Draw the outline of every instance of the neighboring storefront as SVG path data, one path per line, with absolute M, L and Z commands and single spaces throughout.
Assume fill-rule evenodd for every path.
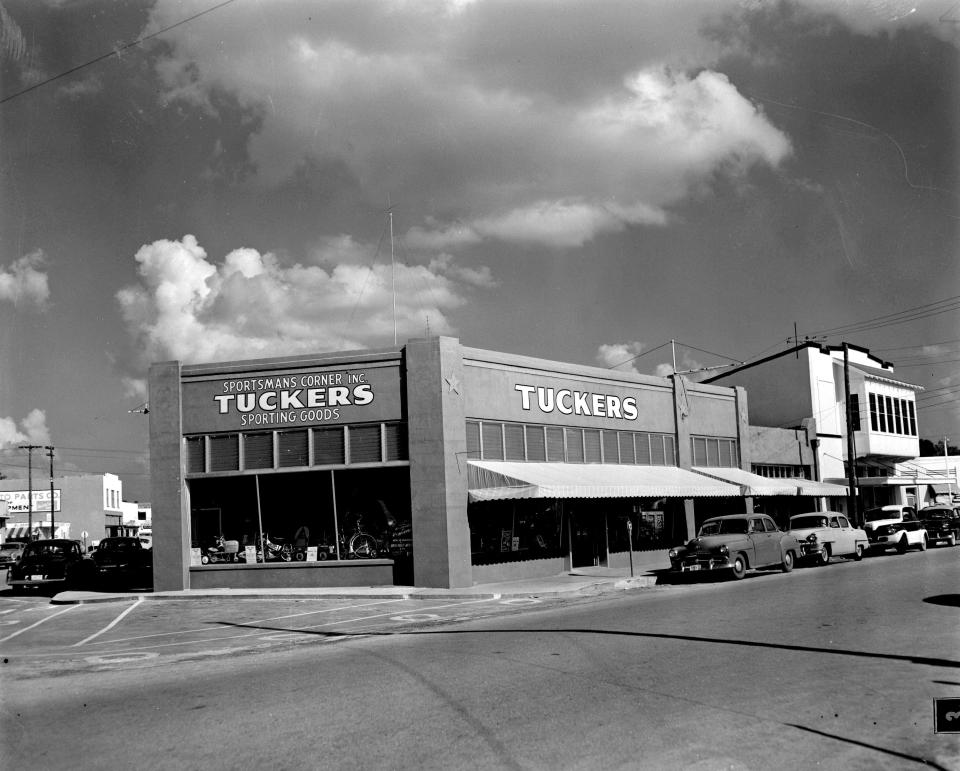
M 632 550 L 664 550 L 687 537 L 704 517 L 753 507 L 755 496 L 800 494 L 798 485 L 751 474 L 745 390 L 573 365 L 465 347 L 451 337 L 412 340 L 396 349 L 198 365 L 155 363 L 149 378 L 155 587 L 160 590 L 222 586 L 315 586 L 405 584 L 450 587 L 530 575 L 551 575 L 578 565 L 625 565 Z
M 26 541 L 53 537 L 79 540 L 87 547 L 96 544 L 102 537 L 119 533 L 122 525 L 122 481 L 114 474 L 84 474 L 54 477 L 51 485 L 49 479 L 38 475 L 31 479 L 0 479 L 0 501 L 7 502 L 8 512 L 3 531 L 3 540 Z

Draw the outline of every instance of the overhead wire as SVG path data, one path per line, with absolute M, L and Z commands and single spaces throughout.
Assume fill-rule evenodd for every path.
M 188 23 L 234 2 L 236 0 L 225 0 L 217 4 L 147 35 L 142 36 L 131 42 L 121 45 L 106 53 L 56 74 L 21 90 L 0 99 L 0 105 L 31 92 L 46 85 L 113 56 L 117 56 L 124 51 L 134 47 L 178 27 Z

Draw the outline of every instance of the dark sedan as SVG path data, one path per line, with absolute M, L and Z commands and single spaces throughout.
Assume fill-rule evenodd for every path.
M 941 543 L 951 547 L 955 545 L 960 537 L 960 518 L 951 506 L 940 504 L 921 508 L 917 513 L 917 517 L 923 528 L 927 530 L 928 541 L 931 545 Z
M 84 555 L 79 541 L 64 539 L 51 539 L 31 542 L 26 545 L 19 561 L 8 569 L 7 582 L 15 593 L 28 588 L 38 589 L 43 588 L 83 589 L 92 587 L 96 576 L 96 567 L 92 560 Z
M 109 584 L 132 583 L 141 584 L 148 583 L 152 574 L 152 551 L 144 547 L 138 537 L 108 537 L 101 540 L 92 558 L 96 566 L 100 582 Z

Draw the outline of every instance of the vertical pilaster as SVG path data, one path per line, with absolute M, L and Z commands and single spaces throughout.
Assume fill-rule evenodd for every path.
M 748 407 L 746 390 L 742 387 L 734 387 L 736 407 L 738 442 L 740 450 L 740 466 L 742 470 L 751 471 L 753 453 L 750 441 Z
M 467 505 L 466 417 L 465 413 L 463 365 L 459 341 L 453 338 L 439 337 L 408 341 L 406 348 L 406 389 L 410 466 L 411 505 L 414 555 L 414 583 L 418 586 L 454 588 L 472 585 L 472 575 Z
M 151 500 L 153 516 L 153 551 L 154 591 L 184 590 L 189 588 L 190 519 L 184 480 L 180 379 L 180 362 L 174 361 L 158 363 L 151 366 L 149 376 L 149 406 L 151 481 Z

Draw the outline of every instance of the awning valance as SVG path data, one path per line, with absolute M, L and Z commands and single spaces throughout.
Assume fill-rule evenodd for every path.
M 798 494 L 802 496 L 829 497 L 843 497 L 848 495 L 849 487 L 832 483 L 809 480 L 797 479 L 798 487 Z
M 471 460 L 468 464 L 468 501 L 473 502 L 507 499 L 534 498 L 649 498 L 740 497 L 742 493 L 739 487 L 680 468 L 664 466 L 650 466 L 489 461 Z
M 721 467 L 693 467 L 695 472 L 733 484 L 738 485 L 743 496 L 797 496 L 797 485 L 793 480 L 770 478 L 751 473 L 739 468 Z

